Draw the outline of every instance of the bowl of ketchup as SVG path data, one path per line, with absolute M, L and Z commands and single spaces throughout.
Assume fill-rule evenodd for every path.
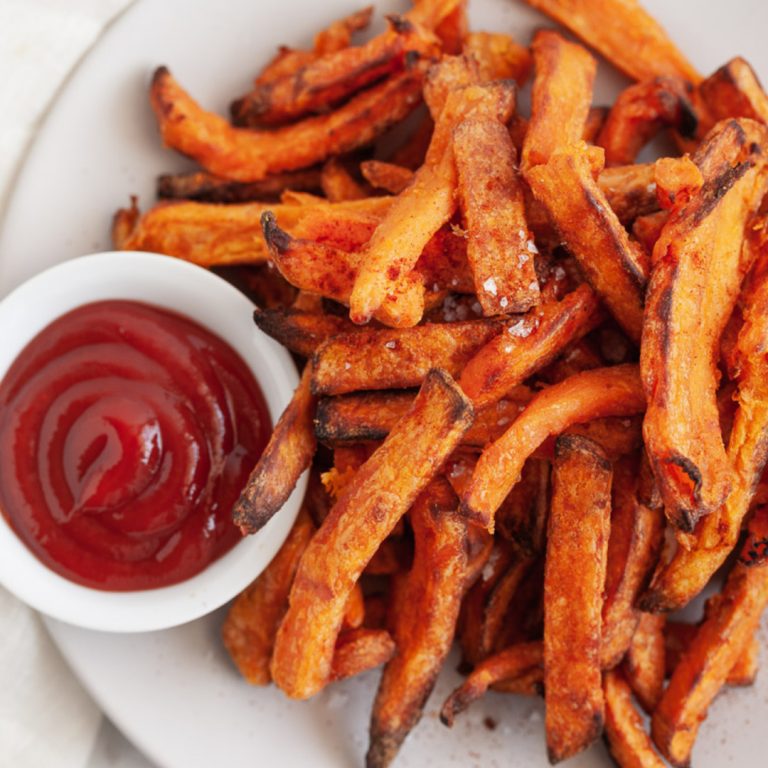
M 73 259 L 39 274 L 5 297 L 0 309 L 0 583 L 31 606 L 64 622 L 105 631 L 149 631 L 186 623 L 219 607 L 248 585 L 272 559 L 292 526 L 305 490 L 304 477 L 279 513 L 258 534 L 243 538 L 231 518 L 231 510 L 299 380 L 289 353 L 253 326 L 251 301 L 223 280 L 205 269 L 169 257 L 139 252 L 110 252 Z

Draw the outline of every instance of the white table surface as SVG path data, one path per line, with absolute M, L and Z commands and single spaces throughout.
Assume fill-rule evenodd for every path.
M 151 764 L 107 721 L 77 683 L 45 631 L 37 615 L 0 587 L 0 720 L 0 768 L 152 768 Z M 133 0 L 0 0 L 0 116 L 0 217 L 16 173 L 39 124 L 65 78 L 112 19 L 125 9 Z

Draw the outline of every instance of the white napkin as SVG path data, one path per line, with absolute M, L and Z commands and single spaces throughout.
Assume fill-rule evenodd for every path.
M 77 683 L 45 631 L 37 615 L 0 587 L 0 768 L 84 768 L 102 720 L 99 710 Z M 23 154 L 46 108 L 67 74 L 95 40 L 109 20 L 129 4 L 128 0 L 0 0 L 0 114 L 0 208 L 1 212 Z

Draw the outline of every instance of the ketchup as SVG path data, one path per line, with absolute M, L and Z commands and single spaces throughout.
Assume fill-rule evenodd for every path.
M 69 312 L 44 329 L 19 355 L 0 384 L 0 506 L 8 522 L 33 553 L 52 570 L 79 584 L 103 590 L 139 590 L 165 586 L 187 579 L 230 549 L 241 537 L 231 520 L 231 509 L 268 440 L 271 424 L 262 392 L 247 366 L 228 344 L 194 322 L 168 311 L 136 302 L 111 300 L 90 304 Z

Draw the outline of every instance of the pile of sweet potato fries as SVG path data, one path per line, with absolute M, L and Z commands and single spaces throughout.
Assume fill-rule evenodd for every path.
M 162 252 L 216 269 L 257 298 L 256 324 L 298 356 L 302 379 L 233 513 L 244 533 L 256 533 L 280 509 L 304 471 L 310 471 L 309 491 L 295 525 L 275 560 L 234 603 L 222 631 L 226 647 L 245 678 L 256 686 L 273 682 L 292 698 L 309 698 L 332 682 L 384 664 L 370 725 L 369 768 L 388 766 L 419 719 L 455 637 L 469 676 L 441 707 L 446 725 L 489 689 L 544 697 L 547 748 L 552 762 L 571 757 L 603 734 L 621 766 L 687 766 L 699 726 L 722 686 L 750 684 L 757 672 L 757 628 L 768 594 L 768 498 L 761 480 L 768 450 L 768 231 L 763 202 L 768 185 L 768 100 L 750 66 L 739 57 L 703 78 L 635 0 L 527 0 L 588 45 L 551 28 L 538 30 L 528 48 L 500 32 L 469 32 L 463 0 L 420 0 L 365 43 L 351 41 L 371 20 L 371 8 L 334 23 L 316 36 L 312 50 L 282 49 L 257 76 L 251 92 L 233 102 L 231 121 L 203 110 L 162 67 L 152 79 L 150 97 L 165 145 L 198 161 L 199 172 L 159 178 L 160 203 L 141 214 L 134 203 L 114 218 L 117 247 Z M 596 62 L 590 47 L 633 79 L 609 108 L 591 105 Z M 723 577 L 696 625 L 666 618 L 699 595 L 725 563 Z M 638 152 L 663 132 L 671 150 L 655 162 L 637 163 Z M 532 75 L 531 114 L 516 111 L 516 93 Z

